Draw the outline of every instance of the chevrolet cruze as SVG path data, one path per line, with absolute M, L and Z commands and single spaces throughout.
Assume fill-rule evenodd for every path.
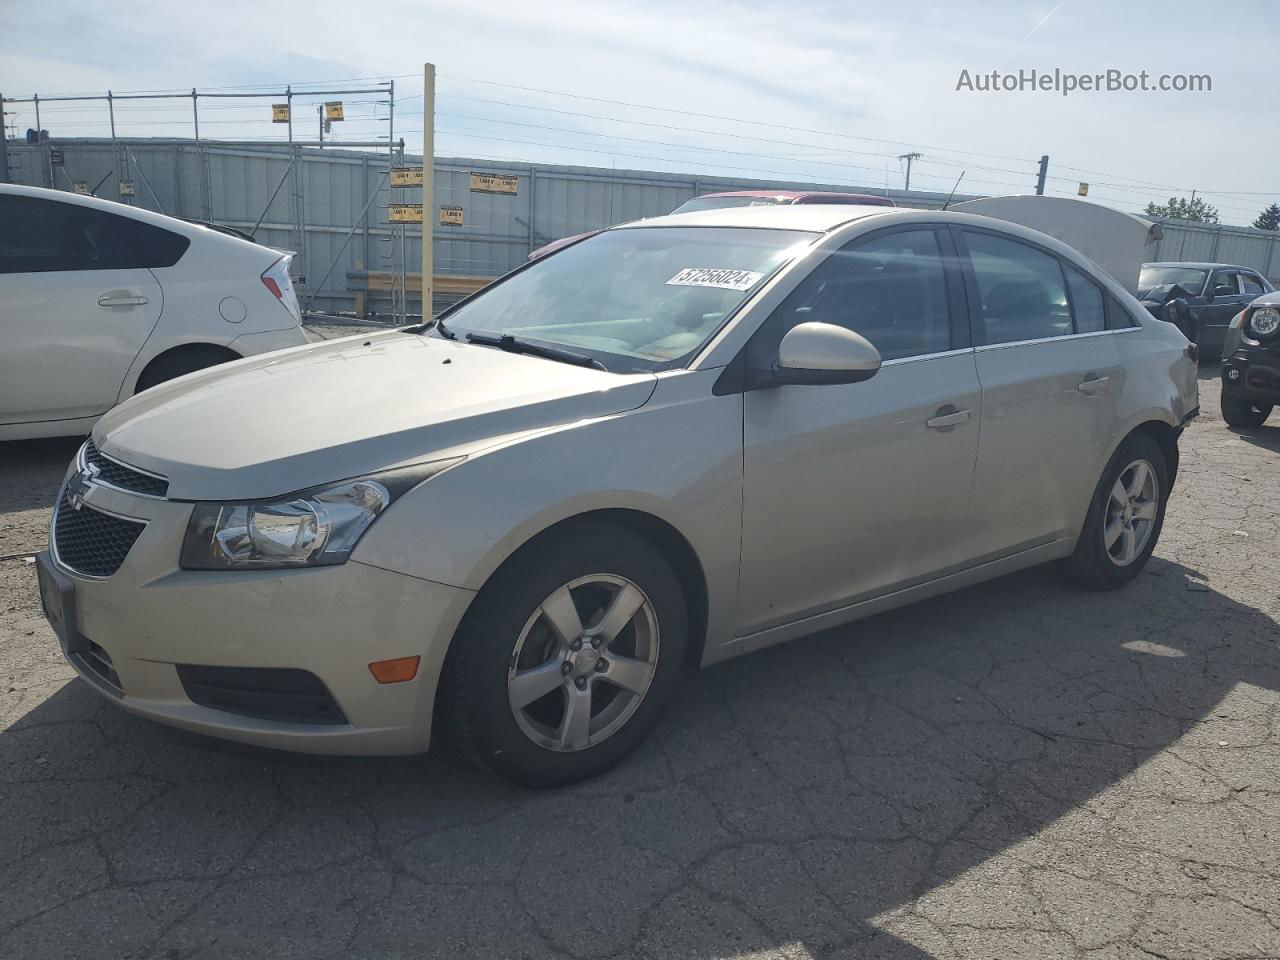
M 613 766 L 647 735 L 685 665 L 705 665 L 1048 560 L 1088 588 L 1117 588 L 1140 572 L 1155 546 L 1178 465 L 1178 434 L 1197 410 L 1195 349 L 1083 256 L 1042 233 L 974 215 L 876 207 L 795 206 L 724 209 L 637 222 L 594 235 L 520 268 L 429 324 L 279 352 L 188 375 L 131 399 L 103 417 L 69 469 L 38 567 L 45 610 L 71 663 L 88 683 L 126 709 L 186 729 L 272 747 L 327 753 L 398 754 L 426 750 L 437 714 L 472 758 L 514 781 L 543 786 L 567 783 Z

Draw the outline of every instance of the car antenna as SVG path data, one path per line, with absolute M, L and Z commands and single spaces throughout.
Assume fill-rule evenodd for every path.
M 953 199 L 955 192 L 964 176 L 967 171 L 962 171 L 942 208 L 943 212 L 947 210 L 952 199 Z

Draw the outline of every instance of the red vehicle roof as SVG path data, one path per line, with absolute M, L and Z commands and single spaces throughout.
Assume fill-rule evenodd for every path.
M 836 192 L 824 192 L 785 190 L 750 190 L 748 191 L 731 191 L 699 195 L 698 199 L 704 199 L 708 197 L 736 197 L 783 198 L 790 199 L 796 203 L 814 203 L 831 202 L 891 206 L 897 205 L 889 198 L 882 196 Z

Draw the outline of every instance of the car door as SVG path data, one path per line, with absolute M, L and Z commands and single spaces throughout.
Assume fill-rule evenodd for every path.
M 1210 348 L 1221 348 L 1225 340 L 1226 331 L 1231 320 L 1253 297 L 1243 294 L 1239 271 L 1234 269 L 1220 269 L 1213 272 L 1206 286 L 1206 302 L 1202 310 L 1197 340 L 1200 346 Z
M 1112 331 L 1107 330 L 1103 291 L 1092 279 L 1047 250 L 1020 239 L 988 230 L 957 230 L 960 245 L 967 255 L 965 272 L 983 409 L 973 493 L 975 552 L 979 560 L 993 559 L 1076 534 L 1071 528 L 1082 500 L 1095 486 L 1097 462 L 1113 438 L 1124 372 Z
M 744 400 L 744 475 L 739 633 L 748 634 L 931 577 L 962 564 L 980 415 L 978 381 L 968 335 L 962 284 L 948 233 L 915 225 L 868 235 L 829 255 L 786 299 L 747 345 L 747 369 L 767 372 L 776 358 L 782 335 L 798 322 L 819 321 L 842 325 L 863 334 L 880 350 L 884 363 L 878 373 L 864 383 L 820 386 L 785 385 L 747 391 Z
M 162 291 L 153 274 L 139 262 L 139 233 L 155 228 L 83 205 L 21 195 L 0 194 L 0 333 L 5 347 L 0 351 L 0 424 L 72 419 L 98 415 L 114 404 L 127 370 L 161 315 Z

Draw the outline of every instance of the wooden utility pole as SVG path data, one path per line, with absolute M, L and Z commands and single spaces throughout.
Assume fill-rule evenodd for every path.
M 912 162 L 921 158 L 920 152 L 910 152 L 897 157 L 900 161 L 905 160 L 907 165 L 906 168 L 904 191 L 910 191 L 910 181 Z
M 424 63 L 424 95 L 422 215 L 422 254 L 421 277 L 422 299 L 422 320 L 426 323 L 432 316 L 432 301 L 434 264 L 433 245 L 433 230 L 435 219 L 434 188 L 434 128 L 435 106 L 435 64 Z

